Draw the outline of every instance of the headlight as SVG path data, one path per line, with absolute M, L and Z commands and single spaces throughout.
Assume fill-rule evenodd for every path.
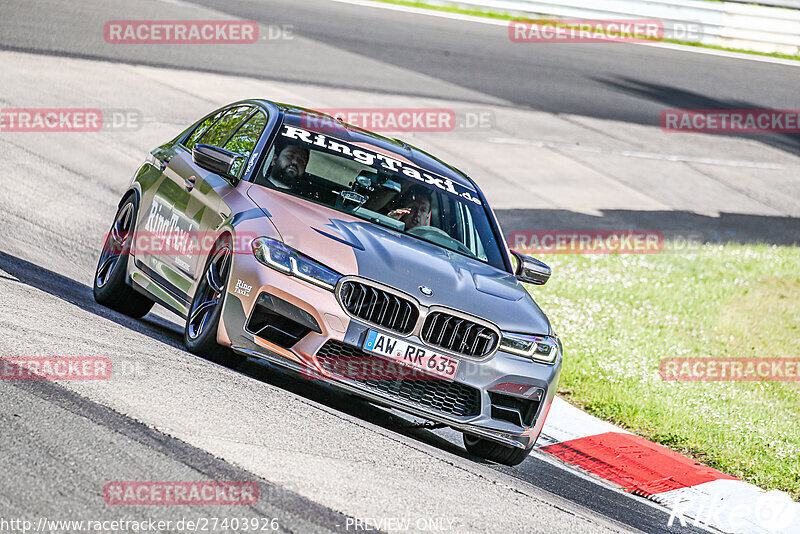
M 342 275 L 294 250 L 278 241 L 264 237 L 259 237 L 253 241 L 252 246 L 255 257 L 262 263 L 285 274 L 292 275 L 329 290 L 333 290 Z
M 507 333 L 503 332 L 500 344 L 500 349 L 510 353 L 526 357 L 538 362 L 551 364 L 554 363 L 561 349 L 561 345 L 557 338 L 548 336 L 539 336 Z

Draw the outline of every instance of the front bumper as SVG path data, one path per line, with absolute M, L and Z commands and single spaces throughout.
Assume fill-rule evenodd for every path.
M 345 313 L 333 293 L 298 279 L 283 275 L 263 266 L 251 257 L 240 255 L 235 258 L 218 339 L 236 352 L 297 373 L 307 378 L 321 381 L 374 403 L 404 411 L 412 415 L 449 426 L 460 431 L 499 442 L 505 445 L 525 449 L 533 447 L 540 433 L 554 397 L 562 363 L 561 355 L 553 365 L 538 364 L 526 358 L 499 351 L 483 362 L 461 357 L 458 370 L 453 382 L 474 389 L 476 395 L 474 411 L 438 409 L 425 394 L 400 396 L 361 376 L 354 376 L 322 363 L 317 355 L 326 344 L 337 343 L 339 347 L 366 358 L 380 358 L 361 351 L 367 332 L 372 329 L 397 337 L 395 333 L 365 324 Z M 290 346 L 282 346 L 254 334 L 248 326 L 255 310 L 258 297 L 264 293 L 276 297 L 300 310 L 300 314 L 311 318 L 319 326 Z M 512 423 L 514 411 L 497 406 L 499 397 L 505 402 L 509 398 L 520 399 L 535 410 L 529 417 L 520 416 L 518 424 Z M 253 287 L 247 296 L 235 291 L 242 284 Z M 410 343 L 426 346 L 413 335 L 403 338 Z M 536 403 L 532 405 L 531 401 L 530 392 L 535 392 Z M 430 382 L 444 383 L 436 379 Z

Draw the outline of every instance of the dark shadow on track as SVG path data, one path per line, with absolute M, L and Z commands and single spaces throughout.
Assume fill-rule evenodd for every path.
M 166 59 L 137 58 L 133 59 L 117 57 L 87 52 L 76 52 L 56 50 L 43 50 L 38 48 L 22 47 L 4 44 L 0 44 L 0 51 L 4 51 L 94 61 L 111 61 L 116 64 L 183 70 L 225 76 L 237 77 L 282 83 L 311 84 L 316 86 L 342 90 L 363 91 L 367 90 L 373 93 L 391 95 L 399 94 L 422 99 L 432 98 L 437 99 L 446 98 L 447 95 L 422 90 L 416 91 L 401 91 L 387 87 L 365 87 L 356 83 L 342 83 L 334 82 L 320 78 L 311 80 L 307 78 L 292 75 L 290 70 L 271 71 L 267 74 L 263 74 L 259 71 L 242 68 L 238 69 L 229 65 L 211 66 L 184 64 Z M 457 98 L 458 102 L 465 104 L 486 104 L 485 100 L 465 98 Z M 509 104 L 493 104 L 494 106 L 511 108 L 516 107 Z M 269 98 L 269 95 L 252 95 L 253 98 Z
M 600 83 L 618 92 L 640 98 L 644 98 L 664 105 L 664 110 L 672 109 L 687 110 L 752 110 L 766 112 L 775 110 L 757 105 L 751 102 L 740 100 L 722 100 L 697 92 L 687 90 L 671 85 L 652 83 L 625 77 L 615 78 L 592 78 L 595 82 Z M 800 155 L 800 133 L 774 133 L 748 134 L 720 133 L 721 136 L 739 137 L 753 140 L 791 153 Z M 655 117 L 654 125 L 659 123 L 659 117 Z
M 149 314 L 142 320 L 136 320 L 116 312 L 99 304 L 94 300 L 91 287 L 22 259 L 0 251 L 0 269 L 11 275 L 21 283 L 34 287 L 74 305 L 85 311 L 89 312 L 176 348 L 183 348 L 182 341 L 182 331 L 173 324 L 155 315 Z
M 465 450 L 423 428 L 408 428 L 412 421 L 356 397 L 340 391 L 319 381 L 307 379 L 291 372 L 258 360 L 250 359 L 237 368 L 238 372 L 327 406 L 336 410 L 414 439 L 464 458 L 469 458 Z
M 599 216 L 558 209 L 513 209 L 495 211 L 505 235 L 513 231 L 544 230 L 552 231 L 591 230 L 632 230 L 661 232 L 665 240 L 672 238 L 679 240 L 691 238 L 691 242 L 790 245 L 800 245 L 800 218 L 721 213 L 718 218 L 685 211 L 659 211 L 603 210 Z

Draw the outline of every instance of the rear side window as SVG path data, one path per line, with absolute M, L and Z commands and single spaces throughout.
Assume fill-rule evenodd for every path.
M 266 125 L 267 117 L 263 112 L 259 111 L 240 127 L 225 145 L 225 149 L 245 156 L 245 158 L 237 161 L 232 168 L 232 172 L 237 176 L 241 176 L 241 172 L 245 163 L 251 155 Z
M 228 111 L 209 129 L 205 133 L 201 135 L 197 142 L 203 144 L 222 147 L 230 136 L 254 109 L 250 106 L 239 106 Z
M 222 110 L 208 118 L 199 124 L 188 138 L 184 144 L 189 150 L 193 149 L 199 138 L 228 110 Z

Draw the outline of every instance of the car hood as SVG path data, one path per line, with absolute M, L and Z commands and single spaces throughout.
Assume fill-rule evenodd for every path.
M 524 287 L 513 275 L 484 263 L 426 242 L 296 197 L 256 186 L 247 193 L 268 215 L 286 244 L 345 275 L 356 275 L 388 285 L 413 296 L 424 306 L 441 305 L 489 320 L 505 331 L 549 335 L 553 333 L 547 318 Z M 433 289 L 433 296 L 427 298 L 420 291 L 420 285 Z

